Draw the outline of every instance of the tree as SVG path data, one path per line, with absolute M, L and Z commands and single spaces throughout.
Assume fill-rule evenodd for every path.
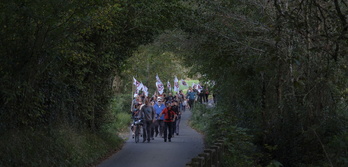
M 156 75 L 158 75 L 166 88 L 167 82 L 168 80 L 173 87 L 173 81 L 175 76 L 182 77 L 186 75 L 187 69 L 181 65 L 183 60 L 172 52 L 168 52 L 164 51 L 161 47 L 162 42 L 161 42 L 161 37 L 166 36 L 163 34 L 157 38 L 153 44 L 146 45 L 139 47 L 138 51 L 132 57 L 128 59 L 127 63 L 129 67 L 127 68 L 130 69 L 126 71 L 121 75 L 128 76 L 125 80 L 128 80 L 128 86 L 130 89 L 132 82 L 132 78 L 133 76 L 138 80 L 148 87 L 150 94 L 153 94 L 157 89 L 155 84 L 156 80 Z
M 0 3 L 1 13 L 1 24 L 4 28 L 0 30 L 1 39 L 0 54 L 1 64 L 0 80 L 1 85 L 0 94 L 2 104 L 0 117 L 2 130 L 12 129 L 24 127 L 39 127 L 63 123 L 94 130 L 100 128 L 107 118 L 107 110 L 112 93 L 112 83 L 114 76 L 123 70 L 125 61 L 139 45 L 146 44 L 153 40 L 154 35 L 171 26 L 168 22 L 173 22 L 175 13 L 180 7 L 173 3 L 169 3 L 165 1 L 152 1 L 140 2 L 131 0 L 122 2 L 113 0 L 103 1 L 86 1 L 76 0 L 64 2 L 53 0 L 54 1 L 30 2 L 5 1 Z
M 180 39 L 189 51 L 183 57 L 194 72 L 201 72 L 207 79 L 216 81 L 219 89 L 215 89 L 224 105 L 223 116 L 229 115 L 236 118 L 235 122 L 228 124 L 250 129 L 256 137 L 254 142 L 265 155 L 256 161 L 267 166 L 273 158 L 287 166 L 298 166 L 302 164 L 320 164 L 324 163 L 330 166 L 339 166 L 345 163 L 340 160 L 335 161 L 332 157 L 336 155 L 345 156 L 343 152 L 338 153 L 326 147 L 332 137 L 341 136 L 343 141 L 344 128 L 347 124 L 346 117 L 342 112 L 346 108 L 341 104 L 346 102 L 344 94 L 346 87 L 346 77 L 344 64 L 346 63 L 346 20 L 345 15 L 347 8 L 344 2 L 334 1 L 259 1 L 255 0 L 239 1 L 230 1 L 220 0 L 216 1 L 188 1 L 186 7 L 192 10 L 192 14 L 185 17 L 183 29 L 187 36 Z M 221 135 L 226 137 L 226 133 Z

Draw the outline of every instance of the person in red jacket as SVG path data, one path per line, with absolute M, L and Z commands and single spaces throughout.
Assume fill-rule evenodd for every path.
M 167 102 L 166 103 L 166 108 L 160 113 L 159 117 L 162 117 L 160 116 L 164 115 L 164 142 L 166 142 L 168 137 L 168 141 L 171 142 L 172 134 L 173 133 L 172 130 L 173 122 L 176 118 L 177 115 L 176 114 L 172 109 L 171 106 L 171 102 L 169 101 Z

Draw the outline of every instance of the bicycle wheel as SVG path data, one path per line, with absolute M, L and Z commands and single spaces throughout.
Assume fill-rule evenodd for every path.
M 139 134 L 140 128 L 140 127 L 141 126 L 137 125 L 134 127 L 136 128 L 135 131 L 135 142 L 138 143 L 139 141 L 139 136 L 140 132 Z

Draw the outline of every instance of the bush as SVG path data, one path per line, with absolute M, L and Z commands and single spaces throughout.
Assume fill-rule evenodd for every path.
M 123 140 L 117 136 L 117 132 L 124 131 L 129 126 L 130 118 L 130 114 L 124 108 L 126 105 L 125 95 L 114 96 L 106 115 L 107 117 L 102 129 L 98 131 L 93 131 L 87 128 L 83 129 L 68 125 L 60 125 L 48 127 L 41 127 L 22 129 L 15 129 L 2 134 L 0 138 L 0 149 L 2 150 L 0 153 L 0 166 L 85 166 L 95 162 L 102 157 L 106 155 L 111 151 L 117 150 L 123 144 Z
M 92 163 L 97 159 L 104 155 L 112 149 L 117 149 L 122 144 L 122 140 L 116 136 L 104 133 L 91 133 L 88 131 L 74 129 L 68 126 L 61 126 L 49 129 L 42 128 L 34 129 L 26 129 L 8 132 L 6 135 L 1 137 L 0 142 L 1 142 L 0 149 L 2 150 L 0 154 L 1 157 L 0 166 L 85 166 L 90 163 Z
M 225 143 L 225 149 L 223 161 L 223 166 L 255 166 L 255 160 L 259 156 L 256 151 L 256 146 L 252 143 L 253 139 L 253 136 L 248 134 L 250 133 L 248 129 L 238 127 L 233 124 L 235 118 L 230 114 L 225 114 L 225 111 L 220 108 L 209 108 L 204 105 L 197 103 L 192 113 L 191 122 L 191 126 L 200 131 L 204 133 L 206 145 L 208 146 L 220 139 L 223 139 Z

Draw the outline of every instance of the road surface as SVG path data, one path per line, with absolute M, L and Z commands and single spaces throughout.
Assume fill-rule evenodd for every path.
M 191 116 L 191 112 L 187 110 L 186 112 L 183 112 L 180 125 L 180 131 L 179 136 L 175 135 L 171 142 L 164 142 L 163 138 L 156 137 L 148 143 L 142 143 L 142 137 L 139 143 L 135 143 L 133 138 L 131 137 L 131 133 L 129 134 L 129 138 L 123 147 L 120 151 L 113 155 L 108 159 L 99 164 L 98 167 L 163 167 L 161 166 L 170 167 L 184 167 L 186 163 L 196 156 L 204 150 L 203 136 L 188 126 L 188 120 Z

